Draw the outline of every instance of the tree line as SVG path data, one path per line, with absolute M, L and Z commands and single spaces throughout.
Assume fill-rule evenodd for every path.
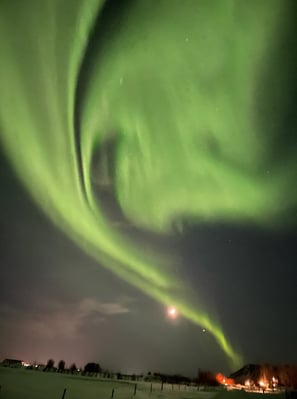
M 99 363 L 90 362 L 86 364 L 82 370 L 81 369 L 77 367 L 75 363 L 72 363 L 69 368 L 64 367 L 66 364 L 64 360 L 60 360 L 55 368 L 55 362 L 53 359 L 49 359 L 47 362 L 46 366 L 44 367 L 43 371 L 55 371 L 60 373 L 69 372 L 73 374 L 79 372 L 80 372 L 84 375 L 85 374 L 89 374 L 91 375 L 96 374 L 100 374 L 102 371 L 101 367 Z

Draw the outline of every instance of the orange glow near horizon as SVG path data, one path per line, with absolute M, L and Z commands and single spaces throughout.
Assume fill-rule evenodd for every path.
M 235 381 L 233 379 L 225 377 L 223 374 L 219 373 L 217 374 L 216 375 L 216 379 L 220 384 L 225 385 L 234 385 L 235 383 Z

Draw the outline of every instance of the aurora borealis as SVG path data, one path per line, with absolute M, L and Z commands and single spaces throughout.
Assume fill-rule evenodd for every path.
M 288 36 L 296 14 L 296 6 L 293 1 L 273 0 L 250 1 L 240 0 L 216 0 L 211 2 L 194 0 L 130 1 L 120 7 L 114 18 L 112 3 L 96 0 L 52 0 L 17 2 L 5 0 L 0 3 L 0 139 L 5 153 L 18 176 L 34 200 L 50 219 L 101 265 L 166 306 L 175 305 L 180 315 L 207 330 L 213 337 L 234 366 L 241 365 L 242 359 L 226 336 L 219 320 L 205 307 L 192 300 L 193 294 L 172 267 L 168 257 L 140 247 L 106 217 L 100 195 L 103 185 L 112 190 L 127 223 L 162 236 L 182 231 L 189 223 L 227 222 L 238 226 L 245 224 L 272 230 L 297 223 L 292 211 L 296 208 L 296 113 L 287 106 L 296 91 L 288 77 L 294 70 L 291 60 L 292 52 L 281 43 Z M 114 142 L 112 154 L 99 153 L 109 139 Z M 291 131 L 283 135 L 283 128 Z

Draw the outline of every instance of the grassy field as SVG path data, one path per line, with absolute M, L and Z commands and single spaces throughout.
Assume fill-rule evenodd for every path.
M 15 369 L 0 367 L 0 399 L 62 399 L 63 392 L 65 388 L 67 389 L 64 399 L 106 399 L 111 398 L 112 389 L 115 388 L 114 399 L 124 399 L 135 398 L 144 399 L 148 398 L 153 399 L 210 399 L 214 398 L 219 399 L 234 399 L 241 398 L 250 399 L 249 396 L 253 399 L 259 398 L 264 399 L 262 395 L 258 394 L 248 394 L 244 392 L 237 392 L 213 391 L 208 392 L 187 388 L 174 386 L 174 391 L 171 385 L 164 385 L 163 391 L 160 390 L 160 383 L 153 384 L 153 392 L 150 394 L 150 383 L 138 382 L 136 396 L 134 396 L 134 382 L 121 382 L 110 380 L 104 380 L 71 375 L 21 369 Z M 265 395 L 265 399 L 271 396 L 275 399 L 283 399 L 282 395 Z

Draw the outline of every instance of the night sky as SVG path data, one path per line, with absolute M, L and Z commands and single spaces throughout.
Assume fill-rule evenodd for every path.
M 157 371 L 195 376 L 199 368 L 227 372 L 246 363 L 297 363 L 297 232 L 297 173 L 297 113 L 297 36 L 296 32 L 297 8 L 295 1 L 258 1 L 245 8 L 242 2 L 217 1 L 215 8 L 203 2 L 162 1 L 152 7 L 148 1 L 128 2 L 72 1 L 73 16 L 59 0 L 49 0 L 45 13 L 33 0 L 31 6 L 11 7 L 12 2 L 4 1 L 0 6 L 0 46 L 5 36 L 8 44 L 1 49 L 0 82 L 2 89 L 0 95 L 0 266 L 0 356 L 40 362 L 51 358 L 82 366 L 89 361 L 98 361 L 102 367 L 127 373 Z M 223 350 L 217 330 L 223 332 L 233 351 Z M 168 305 L 176 306 L 180 314 L 172 321 L 166 314 Z M 208 25 L 227 30 L 231 35 L 218 39 L 217 30 L 208 30 Z M 74 80 L 75 54 L 83 54 Z M 76 17 L 76 9 L 81 28 L 68 28 Z M 64 121 L 68 112 L 73 123 L 70 128 Z M 234 362 L 233 349 L 240 357 L 240 364 Z M 80 37 L 71 50 L 72 37 Z M 206 23 L 197 28 L 197 18 Z M 233 53 L 226 52 L 231 42 Z M 176 41 L 182 35 L 182 45 Z

